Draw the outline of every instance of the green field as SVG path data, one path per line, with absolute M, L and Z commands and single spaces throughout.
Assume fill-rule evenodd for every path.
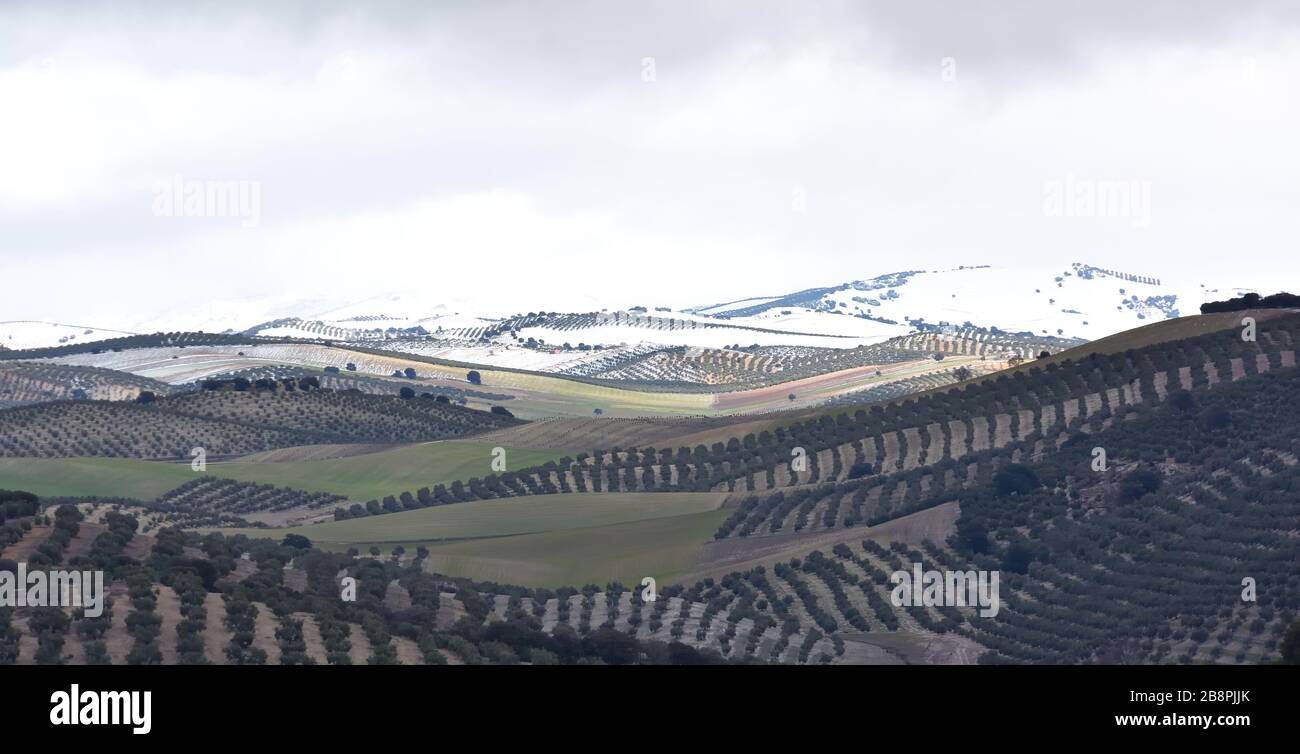
M 444 441 L 405 446 L 376 453 L 334 459 L 264 463 L 209 463 L 208 472 L 213 475 L 245 481 L 283 486 L 306 491 L 339 494 L 354 500 L 380 499 L 384 496 L 476 477 L 482 478 L 493 472 L 491 466 L 493 445 L 466 441 Z M 516 470 L 577 453 L 568 451 L 506 448 L 506 470 Z
M 77 458 L 55 459 L 3 458 L 0 462 L 0 489 L 26 490 L 42 497 L 122 497 L 140 500 L 153 500 L 163 493 L 193 479 L 195 475 L 189 465 L 110 458 Z
M 246 463 L 208 463 L 207 473 L 224 478 L 343 495 L 353 500 L 363 501 L 434 485 L 483 476 L 491 473 L 492 445 L 472 442 L 446 441 L 404 446 L 371 454 L 323 460 Z M 0 489 L 23 489 L 45 497 L 80 496 L 126 497 L 147 501 L 196 477 L 189 464 L 103 458 L 71 458 L 67 459 L 0 459 Z M 567 451 L 505 448 L 507 469 L 517 469 L 564 457 Z
M 400 544 L 410 552 L 422 545 L 429 548 L 431 569 L 442 574 L 534 586 L 581 585 L 619 580 L 627 584 L 649 575 L 664 581 L 691 568 L 698 546 L 708 541 L 727 513 L 719 509 L 725 495 L 718 493 L 575 493 L 456 504 L 352 520 L 278 529 L 202 529 L 198 531 L 279 539 L 290 533 L 301 533 L 322 549 L 341 551 L 353 546 L 363 551 L 376 544 L 385 553 Z
M 661 586 L 692 570 L 701 546 L 708 542 L 728 513 L 722 509 L 698 513 L 583 529 L 576 529 L 430 545 L 429 569 L 437 573 L 534 587 L 581 586 L 588 583 L 601 585 L 616 580 L 628 586 L 636 585 L 646 576 L 654 577 Z
M 224 534 L 281 538 L 287 533 L 300 533 L 315 542 L 345 546 L 379 544 L 387 545 L 494 537 L 604 526 L 648 519 L 680 516 L 717 510 L 725 497 L 724 493 L 570 493 L 480 501 L 432 507 L 383 515 L 279 529 L 212 529 Z

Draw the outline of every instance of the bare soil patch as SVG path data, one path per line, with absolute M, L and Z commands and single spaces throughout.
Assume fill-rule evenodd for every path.
M 136 533 L 124 549 L 124 554 L 128 557 L 137 560 L 145 560 L 151 552 L 154 540 L 152 537 Z
M 351 643 L 350 656 L 353 665 L 367 665 L 372 651 L 370 641 L 360 626 L 356 624 L 349 624 L 349 638 Z
M 219 593 L 209 593 L 205 596 L 204 605 L 206 612 L 206 622 L 203 635 L 205 655 L 209 662 L 215 665 L 227 665 L 225 650 L 231 639 L 231 633 L 225 624 L 226 612 L 224 601 Z
M 179 598 L 171 587 L 164 585 L 156 585 L 157 599 L 155 611 L 161 620 L 159 640 L 159 646 L 164 665 L 175 665 L 177 661 L 177 626 L 181 620 Z
M 123 582 L 115 582 L 109 586 L 109 596 L 113 599 L 111 627 L 105 635 L 105 642 L 108 655 L 112 664 L 126 664 L 126 659 L 129 652 L 134 643 L 134 639 L 128 632 L 125 620 L 131 608 L 127 585 Z
M 419 649 L 417 643 L 407 638 L 394 636 L 392 642 L 399 662 L 403 665 L 421 665 L 425 664 L 423 654 Z
M 23 538 L 5 548 L 0 557 L 17 562 L 25 562 L 30 556 L 48 537 L 52 532 L 53 527 L 45 526 L 33 526 L 33 528 L 24 534 Z
M 384 602 L 385 606 L 392 610 L 401 610 L 410 609 L 412 602 L 409 592 L 398 581 L 394 580 L 388 584 L 385 595 Z
M 267 665 L 279 665 L 281 657 L 281 651 L 275 636 L 275 632 L 278 626 L 278 619 L 267 605 L 260 603 L 253 603 L 257 609 L 257 613 L 254 630 L 254 637 L 253 646 L 263 650 L 267 655 Z
M 303 639 L 306 646 L 306 654 L 318 665 L 328 665 L 328 656 L 319 627 L 314 616 L 308 613 L 299 612 L 293 614 L 293 618 L 302 622 L 302 629 Z
M 18 645 L 18 655 L 16 661 L 16 665 L 34 665 L 38 644 L 36 637 L 29 629 L 29 615 L 14 615 L 11 624 L 20 634 Z
M 95 539 L 102 533 L 107 530 L 106 526 L 83 522 L 79 524 L 78 533 L 70 541 L 64 553 L 64 562 L 69 562 L 75 558 L 88 555 Z

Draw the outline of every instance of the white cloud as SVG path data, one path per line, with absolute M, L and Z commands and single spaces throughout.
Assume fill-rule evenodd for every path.
M 90 205 L 144 190 L 158 180 L 182 171 L 214 177 L 229 175 L 232 170 L 256 174 L 258 161 L 283 150 L 338 149 L 364 133 L 407 134 L 407 125 L 428 119 L 430 102 L 405 96 L 397 80 L 401 73 L 388 61 L 345 52 L 322 60 L 318 71 L 300 78 L 190 70 L 163 71 L 107 60 L 44 58 L 0 71 L 0 100 L 14 104 L 0 124 L 0 186 L 0 211 L 22 211 Z
M 1021 18 L 1014 38 L 1057 40 L 1047 46 L 960 46 L 968 15 L 916 21 L 877 7 L 858 15 L 846 6 L 728 16 L 714 7 L 650 14 L 597 4 L 549 14 L 522 4 L 494 12 L 385 7 L 375 11 L 237 8 L 224 15 L 187 8 L 75 16 L 37 5 L 0 10 L 0 224 L 0 256 L 5 278 L 25 283 L 0 302 L 0 318 L 77 318 L 112 327 L 213 298 L 365 297 L 418 287 L 434 295 L 500 297 L 550 309 L 593 291 L 615 303 L 704 303 L 836 283 L 895 270 L 1050 259 L 1159 270 L 1194 260 L 1209 276 L 1243 263 L 1279 263 L 1296 229 L 1289 187 L 1300 165 L 1290 130 L 1299 106 L 1284 94 L 1300 73 L 1300 50 L 1293 26 L 1246 13 L 1229 25 L 1207 5 L 1164 37 L 1111 29 L 1090 12 L 1074 29 L 1066 19 Z M 1152 188 L 1152 225 L 1058 221 L 1042 212 L 1042 186 L 1065 178 L 1149 181 Z M 154 217 L 150 210 L 154 182 L 180 174 L 188 179 L 258 181 L 263 202 L 259 229 L 208 219 Z M 957 81 L 942 80 L 940 59 L 957 56 Z M 642 81 L 640 60 L 655 56 L 657 81 Z

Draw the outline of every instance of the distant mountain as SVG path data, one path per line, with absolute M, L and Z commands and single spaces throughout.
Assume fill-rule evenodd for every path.
M 195 331 L 309 339 L 351 340 L 436 335 L 454 339 L 512 345 L 516 336 L 557 344 L 567 343 L 607 346 L 644 344 L 714 348 L 742 345 L 850 348 L 920 331 L 950 331 L 957 328 L 1092 340 L 1163 319 L 1197 313 L 1203 303 L 1262 289 L 1273 290 L 1298 281 L 1259 280 L 1199 281 L 1153 271 L 1117 270 L 1078 262 L 1057 267 L 1001 267 L 968 264 L 947 270 L 908 270 L 777 295 L 756 296 L 676 310 L 646 301 L 619 300 L 617 291 L 574 297 L 556 297 L 544 304 L 470 293 L 454 299 L 415 291 L 360 298 L 352 301 L 282 297 L 204 301 L 187 308 L 143 319 L 119 330 L 27 322 L 0 323 L 0 345 L 12 349 L 45 347 L 135 333 Z
M 966 266 L 945 270 L 910 270 L 774 296 L 759 296 L 674 311 L 666 307 L 614 306 L 592 310 L 561 301 L 552 309 L 502 315 L 484 313 L 500 309 L 500 302 L 431 300 L 419 293 L 377 297 L 312 315 L 300 315 L 261 323 L 246 331 L 250 334 L 283 337 L 351 339 L 436 335 L 509 344 L 515 335 L 555 344 L 567 342 L 606 346 L 643 343 L 670 346 L 722 348 L 732 345 L 779 345 L 850 348 L 920 331 L 951 331 L 959 328 L 1092 340 L 1152 322 L 1197 312 L 1204 301 L 1244 290 L 1188 281 L 1172 281 L 1153 275 L 1076 263 L 1061 268 Z

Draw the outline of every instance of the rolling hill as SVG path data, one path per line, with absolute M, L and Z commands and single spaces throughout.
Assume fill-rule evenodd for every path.
M 387 443 L 422 442 L 463 436 L 517 424 L 517 420 L 502 415 L 456 406 L 429 398 L 410 398 L 301 388 L 289 389 L 204 390 L 155 399 L 149 402 L 60 401 L 0 410 L 0 457 L 48 458 L 82 456 L 126 458 L 189 459 L 192 449 L 202 448 L 208 457 L 219 458 L 293 446 L 346 442 Z
M 173 391 L 172 385 L 124 372 L 93 367 L 45 364 L 36 362 L 0 362 L 0 407 L 69 399 L 120 400 L 135 400 L 143 390 L 164 396 Z

